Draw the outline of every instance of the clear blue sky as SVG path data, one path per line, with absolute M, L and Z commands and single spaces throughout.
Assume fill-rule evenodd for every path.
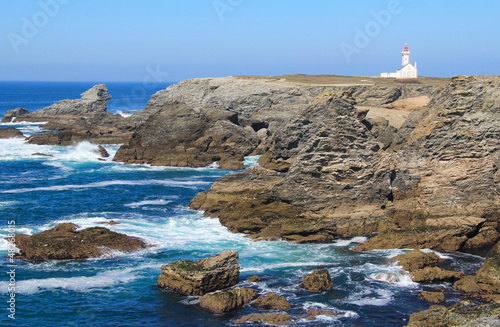
M 300 73 L 313 74 L 371 75 L 395 71 L 401 66 L 401 49 L 407 43 L 411 51 L 411 61 L 418 61 L 419 75 L 445 77 L 457 74 L 500 74 L 499 54 L 500 48 L 500 0 L 438 0 L 189 0 L 0 0 L 0 80 L 114 81 L 141 81 L 145 79 L 160 79 L 164 81 L 177 81 L 194 77 L 215 77 L 231 75 L 275 75 Z

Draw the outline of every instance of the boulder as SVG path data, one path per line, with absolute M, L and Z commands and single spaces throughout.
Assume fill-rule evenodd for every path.
M 418 297 L 423 299 L 426 301 L 438 304 L 446 302 L 445 301 L 445 296 L 443 292 L 428 292 L 422 291 L 422 292 L 418 294 Z
M 298 286 L 300 287 L 314 292 L 319 292 L 329 290 L 334 287 L 334 285 L 329 273 L 327 269 L 322 269 L 324 270 L 319 270 L 312 273 L 303 277 L 304 282 Z
M 19 107 L 12 110 L 7 111 L 2 118 L 1 122 L 4 123 L 8 123 L 21 120 L 18 118 L 21 118 L 29 114 L 28 110 Z
M 199 296 L 236 285 L 239 281 L 239 273 L 240 267 L 238 263 L 238 251 L 225 251 L 218 255 L 202 259 L 195 262 L 188 260 L 182 260 L 163 265 L 161 274 L 158 279 L 157 284 L 159 288 L 170 288 L 182 294 Z
M 20 234 L 16 235 L 15 242 L 20 251 L 19 258 L 26 260 L 57 260 L 78 259 L 95 258 L 106 254 L 112 251 L 131 252 L 147 248 L 147 246 L 145 242 L 137 238 L 114 232 L 102 227 L 93 227 L 78 231 L 78 226 L 72 223 L 61 223 L 53 228 L 44 232 L 30 236 Z
M 479 326 L 495 326 L 499 324 L 500 312 L 500 303 L 497 302 L 493 303 L 480 305 L 467 301 L 461 301 L 447 308 L 443 306 L 435 305 L 431 306 L 428 310 L 411 314 L 408 325 L 405 327 L 437 327 L 460 326 L 474 327 Z
M 285 311 L 291 309 L 290 305 L 286 298 L 282 296 L 278 296 L 277 294 L 273 293 L 268 294 L 260 297 L 254 301 L 251 305 L 257 308 L 268 310 L 278 310 Z
M 106 158 L 110 157 L 110 155 L 105 148 L 100 145 L 98 147 L 98 152 L 101 158 Z
M 273 314 L 269 313 L 261 314 L 254 313 L 242 317 L 234 321 L 234 324 L 239 324 L 256 323 L 264 325 L 286 326 L 287 325 L 293 324 L 293 320 L 289 315 L 285 314 Z
M 24 139 L 25 137 L 22 132 L 14 128 L 10 127 L 6 128 L 0 128 L 0 139 L 18 138 L 22 138 Z
M 246 288 L 247 289 L 242 289 L 228 290 L 215 293 L 207 294 L 199 298 L 200 306 L 213 312 L 218 314 L 230 311 L 240 307 L 244 305 L 257 298 L 258 294 L 255 290 Z
M 390 261 L 395 262 L 404 269 L 411 272 L 417 269 L 421 269 L 427 267 L 435 267 L 444 261 L 437 254 L 430 252 L 431 253 L 426 253 L 417 249 L 407 253 L 402 254 L 390 259 Z
M 256 275 L 250 277 L 245 281 L 250 282 L 260 282 L 262 281 L 260 277 Z

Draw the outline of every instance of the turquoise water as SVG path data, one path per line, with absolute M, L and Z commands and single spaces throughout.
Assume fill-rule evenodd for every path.
M 330 309 L 341 313 L 336 317 L 319 316 L 314 322 L 295 317 L 295 326 L 402 326 L 406 323 L 410 313 L 426 309 L 430 306 L 416 297 L 419 292 L 434 287 L 415 284 L 397 267 L 388 263 L 386 259 L 406 251 L 398 250 L 357 253 L 349 250 L 364 237 L 327 244 L 298 245 L 285 242 L 255 242 L 239 234 L 229 233 L 217 220 L 204 217 L 202 212 L 188 209 L 189 201 L 199 192 L 208 189 L 215 180 L 231 172 L 210 167 L 197 169 L 185 168 L 151 167 L 143 165 L 127 166 L 109 161 L 99 161 L 93 151 L 96 146 L 85 142 L 68 147 L 29 145 L 18 139 L 0 140 L 0 211 L 1 215 L 0 242 L 1 265 L 7 273 L 9 265 L 7 240 L 9 221 L 15 221 L 17 233 L 33 234 L 49 229 L 62 222 L 73 222 L 84 228 L 115 220 L 121 224 L 107 227 L 114 231 L 143 238 L 154 247 L 132 254 L 112 253 L 102 258 L 87 260 L 50 261 L 39 263 L 15 262 L 16 309 L 15 320 L 8 318 L 9 276 L 0 277 L 0 295 L 3 305 L 0 326 L 231 326 L 235 319 L 256 310 L 248 306 L 231 313 L 216 316 L 200 308 L 195 297 L 186 297 L 155 287 L 162 265 L 180 259 L 195 260 L 227 250 L 238 250 L 240 255 L 241 277 L 240 287 L 252 287 L 261 293 L 274 292 L 287 298 L 292 306 L 291 314 L 298 317 L 310 308 Z M 322 268 L 328 269 L 336 286 L 332 291 L 316 294 L 298 288 L 302 276 Z M 446 253 L 450 263 L 461 270 L 472 271 L 482 262 L 482 258 L 456 253 Z M 374 278 L 381 273 L 396 273 L 401 279 L 396 283 L 380 282 Z M 41 132 L 36 124 L 15 124 L 27 135 Z M 448 291 L 448 305 L 458 300 L 457 294 L 444 284 Z M 243 281 L 256 273 L 264 280 L 260 283 L 250 283 Z M 247 167 L 256 164 L 257 157 L 249 157 L 245 162 Z M 112 155 L 119 146 L 104 146 Z M 48 154 L 53 157 L 31 156 L 36 152 Z M 73 90 L 76 95 L 86 90 L 75 86 Z M 115 111 L 132 109 L 132 107 L 116 107 Z M 46 98 L 58 97 L 60 93 L 55 92 Z M 1 124 L 1 129 L 13 124 Z

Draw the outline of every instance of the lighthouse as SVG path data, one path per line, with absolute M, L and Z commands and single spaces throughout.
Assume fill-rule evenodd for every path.
M 418 76 L 417 64 L 416 61 L 414 66 L 410 62 L 410 51 L 407 45 L 405 45 L 402 52 L 402 68 L 398 69 L 396 73 L 383 73 L 382 72 L 381 77 L 390 78 L 417 78 Z

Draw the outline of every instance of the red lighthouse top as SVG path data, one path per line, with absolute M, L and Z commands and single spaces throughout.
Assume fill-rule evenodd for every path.
M 404 50 L 404 52 L 409 52 L 409 49 L 407 45 L 405 45 Z

